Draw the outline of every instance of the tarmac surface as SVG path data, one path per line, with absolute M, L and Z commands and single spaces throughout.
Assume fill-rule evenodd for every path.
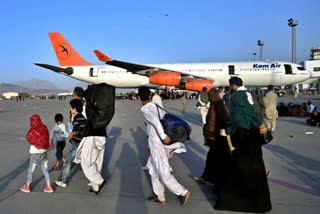
M 172 157 L 171 162 L 176 178 L 191 191 L 190 199 L 185 207 L 181 207 L 176 197 L 166 190 L 167 205 L 161 205 L 155 204 L 146 200 L 148 196 L 152 195 L 152 190 L 148 173 L 140 169 L 145 165 L 147 158 L 147 137 L 142 116 L 140 112 L 141 105 L 139 101 L 130 101 L 127 106 L 124 100 L 116 100 L 116 114 L 109 127 L 109 138 L 106 147 L 103 174 L 107 180 L 107 184 L 99 196 L 88 193 L 89 188 L 87 180 L 79 167 L 73 167 L 70 184 L 67 188 L 55 187 L 55 192 L 51 194 L 41 192 L 45 185 L 45 180 L 39 167 L 34 174 L 31 194 L 21 193 L 19 189 L 26 181 L 29 159 L 29 145 L 24 137 L 29 127 L 29 118 L 33 112 L 40 114 L 44 122 L 51 129 L 54 124 L 53 120 L 55 113 L 62 113 L 67 120 L 69 108 L 68 101 L 46 100 L 29 100 L 19 102 L 11 101 L 0 101 L 0 214 L 15 213 L 48 213 L 80 213 L 115 213 L 119 214 L 134 213 L 140 214 L 151 213 L 182 214 L 193 213 L 230 213 L 217 211 L 213 209 L 215 198 L 210 185 L 200 185 L 192 180 L 192 176 L 201 174 L 204 167 L 207 150 L 203 145 L 203 141 L 200 114 L 196 109 L 194 100 L 188 100 L 187 113 L 181 113 L 181 101 L 164 101 L 164 105 L 167 110 L 182 117 L 189 122 L 193 129 L 191 140 L 187 142 L 188 152 Z M 274 140 L 263 148 L 265 164 L 271 172 L 268 178 L 270 187 L 273 210 L 269 213 L 312 214 L 320 214 L 320 128 L 308 127 L 305 122 L 306 118 L 289 118 L 285 117 L 278 120 L 278 127 L 274 136 Z M 290 97 L 279 98 L 279 102 L 291 102 L 299 104 L 311 99 L 320 108 L 320 96 L 311 96 L 297 99 Z M 48 152 L 50 169 L 55 162 L 55 148 Z M 60 177 L 60 171 L 52 171 L 50 175 L 53 182 Z M 69 149 L 71 144 L 67 144 L 65 154 Z M 314 132 L 307 136 L 306 132 Z

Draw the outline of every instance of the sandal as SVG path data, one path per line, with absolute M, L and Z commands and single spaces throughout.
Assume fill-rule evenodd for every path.
M 203 184 L 207 183 L 206 182 L 205 179 L 204 179 L 201 177 L 194 176 L 193 179 L 197 182 Z
M 105 179 L 99 186 L 99 189 L 96 191 L 92 188 L 88 191 L 97 195 L 99 194 L 105 185 L 106 183 Z
M 162 204 L 163 205 L 167 203 L 165 201 L 161 201 L 155 196 L 150 196 L 150 198 L 149 196 L 147 200 L 151 202 L 158 203 Z
M 55 166 L 54 165 L 53 170 L 60 170 L 61 169 L 60 166 Z

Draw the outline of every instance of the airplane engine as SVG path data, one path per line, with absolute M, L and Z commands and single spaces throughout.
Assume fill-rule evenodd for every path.
M 169 86 L 177 86 L 180 84 L 181 74 L 178 72 L 167 72 L 161 73 L 161 72 L 159 73 L 151 74 L 149 78 L 149 81 L 151 84 L 155 84 Z
M 202 91 L 203 87 L 205 87 L 209 90 L 213 88 L 213 81 L 211 80 L 194 80 L 192 81 L 186 82 L 185 84 L 185 88 L 186 90 L 195 91 L 200 91 L 198 92 Z

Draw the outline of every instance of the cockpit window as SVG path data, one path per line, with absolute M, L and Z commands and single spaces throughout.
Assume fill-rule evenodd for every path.
M 303 67 L 297 67 L 298 70 L 302 71 L 307 70 Z

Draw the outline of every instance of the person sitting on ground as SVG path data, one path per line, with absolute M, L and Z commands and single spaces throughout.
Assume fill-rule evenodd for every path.
M 288 109 L 282 101 L 278 106 L 278 109 L 277 107 L 279 114 L 279 116 L 283 117 L 287 117 L 289 114 L 288 113 Z
M 305 111 L 307 111 L 308 108 L 307 103 L 304 103 L 303 102 L 302 107 L 304 110 Z
M 63 187 L 67 187 L 68 178 L 70 173 L 71 165 L 75 157 L 77 150 L 78 147 L 83 137 L 83 133 L 82 133 L 85 126 L 86 119 L 85 118 L 81 113 L 83 110 L 83 105 L 81 101 L 81 100 L 74 99 L 70 101 L 70 102 L 72 117 L 73 118 L 72 125 L 73 126 L 72 131 L 68 136 L 72 145 L 72 146 L 68 153 L 66 157 L 66 163 L 64 168 L 62 174 L 61 180 L 58 180 L 55 182 L 58 186 Z
M 299 105 L 295 105 L 294 109 L 293 107 L 292 116 L 295 117 L 305 117 L 307 116 L 307 112 L 303 109 L 303 106 Z
M 50 147 L 48 127 L 43 124 L 39 115 L 35 114 L 30 117 L 30 124 L 31 126 L 27 134 L 26 138 L 31 145 L 29 151 L 30 155 L 31 154 L 29 166 L 28 170 L 27 183 L 20 188 L 21 192 L 31 193 L 30 186 L 32 182 L 32 177 L 35 170 L 38 165 L 40 165 L 46 181 L 46 186 L 43 191 L 47 193 L 51 193 L 54 191 L 51 186 L 49 173 L 48 168 L 48 164 L 47 151 Z
M 63 115 L 59 113 L 57 114 L 56 114 L 54 118 L 55 122 L 56 123 L 52 129 L 50 136 L 50 141 L 52 145 L 56 145 L 56 163 L 53 169 L 54 170 L 60 170 L 60 165 L 62 161 L 65 165 L 65 161 L 66 162 L 63 156 L 63 151 L 65 147 L 66 143 L 65 141 L 68 134 L 66 131 L 66 127 L 63 121 Z
M 308 108 L 307 109 L 308 116 L 312 116 L 311 115 L 313 112 L 315 108 L 315 107 L 310 100 L 309 102 L 308 100 L 307 105 Z
M 315 108 L 311 116 L 310 115 L 310 119 L 307 119 L 307 124 L 313 126 L 320 126 L 320 115 L 318 111 L 317 112 L 317 108 Z
M 296 107 L 293 103 L 289 102 L 291 103 L 288 103 L 287 107 L 288 111 L 288 115 L 289 117 L 293 117 L 293 114 L 294 110 Z

